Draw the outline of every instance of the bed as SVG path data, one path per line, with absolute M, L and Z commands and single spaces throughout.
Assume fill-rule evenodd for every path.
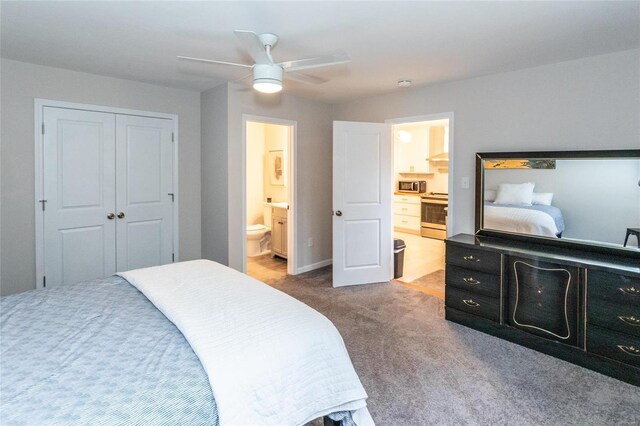
M 563 215 L 560 209 L 554 206 L 536 204 L 530 205 L 498 204 L 488 201 L 484 201 L 483 224 L 483 228 L 487 229 L 550 237 L 553 238 L 560 238 L 565 228 Z
M 245 275 L 213 262 L 201 260 L 132 271 L 108 278 L 47 290 L 36 290 L 3 298 L 0 302 L 0 369 L 1 389 L 0 422 L 4 425 L 66 424 L 178 424 L 201 425 L 266 424 L 304 424 L 316 418 L 334 419 L 344 425 L 366 425 L 374 424 L 366 408 L 366 394 L 354 370 L 341 337 L 331 322 L 314 310 L 287 295 Z

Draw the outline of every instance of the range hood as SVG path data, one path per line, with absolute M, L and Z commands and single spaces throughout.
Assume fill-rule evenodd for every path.
M 441 153 L 429 158 L 429 161 L 434 162 L 447 162 L 449 161 L 448 152 L 445 152 Z

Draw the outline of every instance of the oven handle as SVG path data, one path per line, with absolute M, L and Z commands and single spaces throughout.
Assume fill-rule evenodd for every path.
M 448 204 L 448 200 L 433 200 L 421 199 L 421 203 L 426 204 L 431 204 L 446 205 Z

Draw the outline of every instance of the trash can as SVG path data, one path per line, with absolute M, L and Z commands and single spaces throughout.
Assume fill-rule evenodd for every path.
M 400 239 L 394 239 L 394 279 L 400 278 L 403 274 L 404 253 L 406 246 L 404 240 Z

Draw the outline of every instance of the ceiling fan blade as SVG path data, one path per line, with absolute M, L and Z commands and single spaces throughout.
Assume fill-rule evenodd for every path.
M 258 36 L 255 32 L 242 30 L 235 30 L 234 32 L 235 34 L 254 61 L 258 64 L 267 64 L 271 62 L 266 52 L 265 48 L 260 40 Z
M 188 60 L 192 61 L 209 63 L 220 64 L 250 68 L 252 68 L 252 65 L 243 64 L 221 61 L 213 60 L 200 58 L 181 56 L 177 56 L 178 59 L 184 60 Z
M 290 72 L 286 74 L 286 78 L 292 80 L 308 84 L 316 84 L 314 85 L 325 83 L 327 80 L 301 73 L 297 72 Z
M 283 62 L 278 65 L 282 66 L 285 72 L 300 71 L 314 68 L 347 63 L 352 60 L 348 54 L 342 52 L 331 55 L 313 58 Z

